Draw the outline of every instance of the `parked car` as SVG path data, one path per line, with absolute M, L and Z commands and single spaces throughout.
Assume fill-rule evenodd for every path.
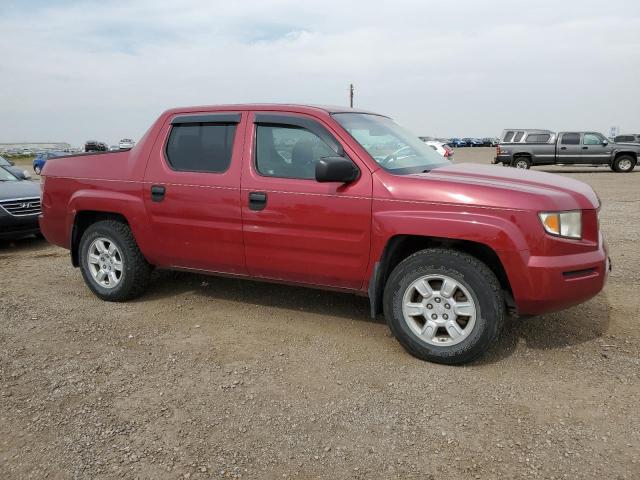
M 134 147 L 135 143 L 132 139 L 128 139 L 124 138 L 126 139 L 121 139 L 119 143 L 119 148 L 122 149 L 130 149 Z
M 97 140 L 90 140 L 85 143 L 85 146 L 84 151 L 87 152 L 99 152 L 108 151 L 108 147 L 105 143 L 96 141 Z
M 40 187 L 37 183 L 20 179 L 7 170 L 0 168 L 0 239 L 11 239 L 18 238 L 39 233 L 38 215 L 40 214 Z
M 614 140 L 615 143 L 633 143 L 640 144 L 640 134 L 623 134 L 615 137 Z
M 64 156 L 68 155 L 68 153 L 59 151 L 49 151 L 40 154 L 35 157 L 32 162 L 33 168 L 36 174 L 40 175 L 44 166 L 48 160 L 55 157 Z
M 467 142 L 465 140 L 457 138 L 452 138 L 450 139 L 449 140 L 448 145 L 454 148 L 464 147 L 468 146 Z
M 508 129 L 503 132 L 500 144 L 496 148 L 496 156 L 493 163 L 500 163 L 523 169 L 528 169 L 534 165 L 609 165 L 614 172 L 630 172 L 635 168 L 640 150 L 640 145 L 611 143 L 603 134 L 595 132 L 561 132 L 557 134 L 547 130 L 519 129 Z
M 120 150 L 120 146 L 118 145 L 112 145 L 110 146 L 109 147 L 109 151 L 115 151 Z
M 425 141 L 425 143 L 437 152 L 442 156 L 446 158 L 452 158 L 454 152 L 452 148 L 445 144 L 441 142 L 435 141 Z
M 28 180 L 32 178 L 28 171 L 15 166 L 15 162 L 8 160 L 1 156 L 0 157 L 0 167 L 8 171 L 18 178 L 22 180 Z
M 356 110 L 287 105 L 238 105 L 234 106 L 178 108 L 162 113 L 135 150 L 61 158 L 47 165 L 43 187 L 42 232 L 50 242 L 70 250 L 73 265 L 79 268 L 89 289 L 106 301 L 126 301 L 144 292 L 153 267 L 222 274 L 368 295 L 373 317 L 383 311 L 391 331 L 408 352 L 421 359 L 450 364 L 468 362 L 484 353 L 501 331 L 507 311 L 524 315 L 542 314 L 582 303 L 602 290 L 610 265 L 598 221 L 599 198 L 588 184 L 550 173 L 514 171 L 487 165 L 452 164 L 388 117 Z
M 482 141 L 476 138 L 472 138 L 469 137 L 461 139 L 465 142 L 466 142 L 467 146 L 472 147 L 478 147 L 482 146 Z
M 489 137 L 485 137 L 481 139 L 480 138 L 481 146 L 486 147 L 495 147 L 498 143 L 498 139 L 493 138 Z

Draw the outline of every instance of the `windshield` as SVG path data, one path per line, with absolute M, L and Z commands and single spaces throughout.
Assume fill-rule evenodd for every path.
M 0 167 L 0 182 L 13 181 L 18 181 L 20 180 L 8 171 L 3 168 Z
M 440 166 L 451 164 L 416 136 L 406 130 L 389 118 L 373 114 L 351 113 L 338 113 L 332 115 L 340 124 L 371 156 L 384 169 L 395 174 L 408 174 L 424 172 Z

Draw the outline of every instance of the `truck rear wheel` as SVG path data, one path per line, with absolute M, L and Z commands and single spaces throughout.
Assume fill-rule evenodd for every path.
M 619 173 L 627 173 L 633 171 L 636 164 L 636 159 L 629 155 L 622 155 L 614 159 L 614 160 L 611 166 L 612 170 Z
M 129 226 L 122 222 L 114 220 L 103 220 L 90 225 L 83 234 L 79 247 L 80 268 L 86 284 L 99 298 L 108 301 L 125 301 L 140 295 L 147 287 L 152 268 L 144 258 L 137 245 Z
M 517 157 L 513 160 L 512 165 L 514 168 L 525 169 L 530 169 L 531 165 L 531 160 L 527 157 Z
M 504 324 L 505 308 L 501 287 L 495 275 L 486 265 L 470 255 L 458 251 L 446 249 L 427 249 L 416 253 L 403 260 L 392 272 L 385 286 L 384 299 L 384 309 L 386 320 L 394 336 L 410 354 L 423 360 L 447 364 L 459 364 L 471 361 L 483 354 L 497 338 Z

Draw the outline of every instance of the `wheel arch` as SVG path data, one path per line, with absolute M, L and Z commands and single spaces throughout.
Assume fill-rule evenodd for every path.
M 118 221 L 125 224 L 131 228 L 130 224 L 126 217 L 120 213 L 92 210 L 82 210 L 75 214 L 71 232 L 71 259 L 74 267 L 79 267 L 79 248 L 80 242 L 85 231 L 94 223 L 105 220 L 111 220 Z
M 515 309 L 515 303 L 509 278 L 502 262 L 497 252 L 491 246 L 480 242 L 455 238 L 428 236 L 408 234 L 397 234 L 387 240 L 379 260 L 375 263 L 368 287 L 372 319 L 376 317 L 382 310 L 383 294 L 385 285 L 393 269 L 406 258 L 418 251 L 430 248 L 446 248 L 463 252 L 471 255 L 488 266 L 498 279 L 505 295 L 505 300 L 509 309 Z

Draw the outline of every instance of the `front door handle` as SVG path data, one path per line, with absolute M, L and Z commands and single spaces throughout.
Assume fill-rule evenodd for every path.
M 164 185 L 152 185 L 151 188 L 151 200 L 154 202 L 159 202 L 163 200 L 165 195 L 166 189 Z
M 583 146 L 582 148 L 583 150 L 587 150 L 589 148 L 587 146 Z
M 561 147 L 561 150 L 565 150 L 568 148 L 566 147 Z
M 267 202 L 267 194 L 264 192 L 249 192 L 249 208 L 255 211 L 259 211 L 263 210 L 266 206 Z

